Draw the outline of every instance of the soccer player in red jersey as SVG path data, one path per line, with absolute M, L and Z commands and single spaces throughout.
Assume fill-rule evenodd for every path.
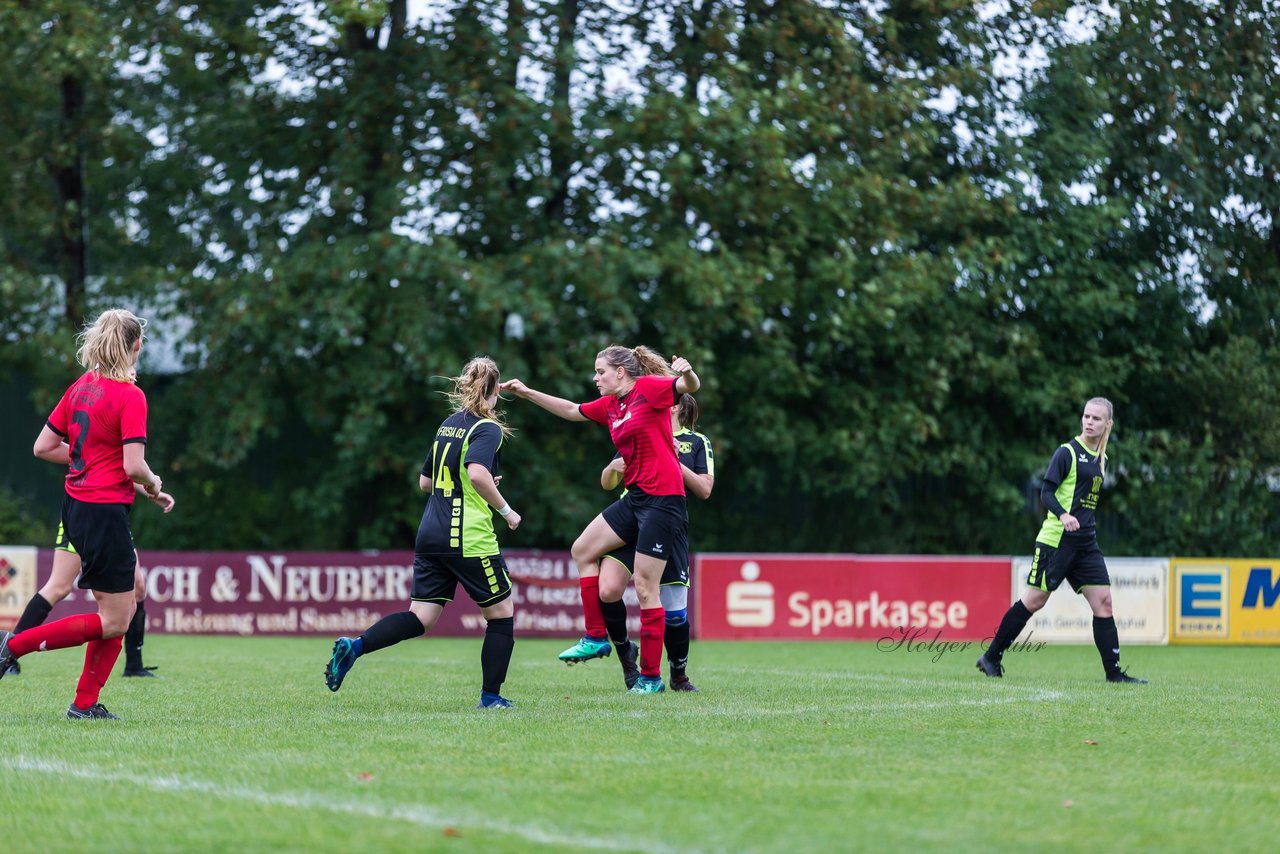
M 670 669 L 669 689 L 681 692 L 699 691 L 687 675 L 690 644 L 690 628 L 687 609 L 690 578 L 686 520 L 684 548 L 672 552 L 661 580 L 660 595 L 665 613 L 664 637 Z M 633 571 L 635 550 L 629 545 L 610 552 L 600 564 L 600 601 L 605 624 L 621 664 L 626 688 L 631 689 L 639 675 L 635 643 L 629 639 L 627 625 L 627 608 L 622 598 Z M 709 498 L 714 487 L 715 475 L 714 455 L 710 439 L 696 430 L 700 410 L 694 396 L 685 393 L 672 411 L 672 427 L 687 493 L 704 500 Z M 624 479 L 625 465 L 620 453 L 601 471 L 601 487 L 607 491 L 615 490 Z
M 686 358 L 675 356 L 669 366 L 658 354 L 645 347 L 630 348 L 614 345 L 598 353 L 593 380 L 602 396 L 581 405 L 531 389 L 519 379 L 505 381 L 501 387 L 568 421 L 593 421 L 606 427 L 625 464 L 624 483 L 628 493 L 594 518 L 571 547 L 579 573 L 586 628 L 584 638 L 559 656 L 569 664 L 609 656 L 611 648 L 599 599 L 600 560 L 611 551 L 627 543 L 635 546 L 635 583 L 641 611 L 640 676 L 630 690 L 635 693 L 656 693 L 665 690 L 660 668 L 664 636 L 664 616 L 659 587 L 668 558 L 680 548 L 686 535 L 686 491 L 673 437 L 670 411 L 682 394 L 697 392 L 701 381 Z
M 59 524 L 53 547 L 53 560 L 50 575 L 43 586 L 29 601 L 13 630 L 14 635 L 42 624 L 56 605 L 70 594 L 82 568 L 80 557 L 66 536 L 64 526 Z M 145 580 L 139 563 L 135 563 L 135 599 L 137 607 L 124 638 L 123 645 L 126 661 L 122 676 L 130 677 L 156 677 L 155 668 L 144 666 L 142 659 L 142 650 L 145 634 L 146 619 L 144 606 Z M 171 495 L 162 491 L 158 497 L 150 500 L 168 514 L 176 503 Z M 20 674 L 20 667 L 15 661 L 4 675 L 15 676 Z M 134 483 L 135 492 L 146 498 L 142 485 Z M 57 461 L 70 449 L 58 449 Z M 136 383 L 136 371 L 130 374 Z
M 62 514 L 63 531 L 83 561 L 79 587 L 92 590 L 100 608 L 97 614 L 76 615 L 14 634 L 0 633 L 0 678 L 14 661 L 29 653 L 86 645 L 85 664 L 67 717 L 74 719 L 116 718 L 98 700 L 121 649 L 122 638 L 135 612 L 134 588 L 136 556 L 129 521 L 137 483 L 148 498 L 159 499 L 163 482 L 146 464 L 147 404 L 144 394 L 133 381 L 135 365 L 143 343 L 145 322 L 126 310 L 107 310 L 81 334 L 77 360 L 88 370 L 64 394 L 35 442 L 33 453 L 41 459 L 68 465 Z

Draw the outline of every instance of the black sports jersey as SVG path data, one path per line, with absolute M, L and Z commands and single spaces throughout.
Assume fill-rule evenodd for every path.
M 705 435 L 692 431 L 687 428 L 682 428 L 674 434 L 679 461 L 698 474 L 708 474 L 714 477 L 714 456 L 710 440 Z
M 1091 451 L 1075 438 L 1055 450 L 1044 477 L 1042 499 L 1049 508 L 1036 542 L 1057 547 L 1064 536 L 1073 542 L 1096 538 L 1094 514 L 1103 482 L 1101 462 L 1096 452 Z M 1075 532 L 1066 532 L 1059 518 L 1060 512 L 1068 512 L 1080 522 L 1080 529 Z
M 477 463 L 484 466 L 496 477 L 499 473 L 499 451 L 503 438 L 500 426 L 492 419 L 484 419 L 463 410 L 452 415 L 442 423 L 434 438 L 431 454 L 424 463 L 421 474 L 432 479 L 432 491 L 422 516 L 415 544 L 415 553 L 435 555 L 459 554 L 465 557 L 485 557 L 500 554 L 492 519 L 493 510 L 472 486 L 466 470 L 468 464 Z

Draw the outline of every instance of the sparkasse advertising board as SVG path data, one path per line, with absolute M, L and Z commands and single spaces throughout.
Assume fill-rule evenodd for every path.
M 696 556 L 692 582 L 697 589 L 696 632 L 701 639 L 879 640 L 909 629 L 947 640 L 974 641 L 989 637 L 1009 604 L 1010 558 L 799 554 L 707 554 Z

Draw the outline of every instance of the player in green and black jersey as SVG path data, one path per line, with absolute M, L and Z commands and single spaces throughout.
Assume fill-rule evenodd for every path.
M 664 641 L 668 657 L 671 690 L 689 692 L 698 690 L 686 674 L 690 645 L 690 628 L 688 620 L 689 556 L 686 511 L 684 523 L 686 537 L 673 551 L 661 581 L 660 593 L 665 619 Z M 673 435 L 687 493 L 704 500 L 710 498 L 715 478 L 714 455 L 710 439 L 695 430 L 699 416 L 699 406 L 691 394 L 683 394 L 671 411 Z M 633 571 L 635 550 L 632 544 L 610 552 L 605 558 L 627 574 L 619 576 L 618 583 L 605 584 L 606 566 L 602 561 L 600 602 L 609 636 L 617 650 L 627 688 L 631 687 L 639 674 L 636 659 L 636 646 L 628 637 L 626 607 L 621 597 L 627 578 Z M 616 489 L 623 479 L 625 468 L 619 453 L 601 473 L 601 486 L 606 490 Z M 616 592 L 616 601 L 606 601 L 605 596 Z
M 498 491 L 500 446 L 509 431 L 496 412 L 500 375 L 492 359 L 477 356 L 465 366 L 450 396 L 456 410 L 439 426 L 419 478 L 420 488 L 430 494 L 415 541 L 414 584 L 409 610 L 388 615 L 356 638 L 338 638 L 325 673 L 328 689 L 337 691 L 357 657 L 424 634 L 435 624 L 460 583 L 481 609 L 488 625 L 482 650 L 482 685 L 479 708 L 506 708 L 512 704 L 500 694 L 512 655 L 514 617 L 511 584 L 494 530 L 492 512 L 498 512 L 512 531 L 522 520 Z
M 1110 581 L 1104 557 L 1097 543 L 1094 515 L 1105 476 L 1106 450 L 1112 427 L 1112 404 L 1104 398 L 1093 398 L 1087 402 L 1081 419 L 1082 433 L 1056 450 L 1045 474 L 1041 495 L 1048 512 L 1037 537 L 1031 570 L 1022 597 L 1007 610 L 987 651 L 978 659 L 977 667 L 989 677 L 1003 676 L 1002 656 L 1023 629 L 1033 613 L 1041 609 L 1063 580 L 1069 581 L 1073 589 L 1084 596 L 1092 609 L 1094 638 L 1103 662 L 1107 682 L 1145 683 L 1121 671 L 1118 634 L 1112 612 Z

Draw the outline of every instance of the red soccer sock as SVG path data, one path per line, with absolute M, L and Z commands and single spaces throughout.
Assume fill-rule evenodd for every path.
M 595 638 L 603 639 L 607 637 L 607 631 L 599 598 L 599 576 L 584 576 L 579 579 L 581 596 L 583 606 L 586 635 Z
M 87 709 L 98 702 L 100 692 L 107 680 L 122 648 L 123 636 L 119 636 L 105 640 L 101 639 L 90 641 L 86 646 L 85 665 L 78 683 L 74 703 L 78 709 Z
M 59 620 L 29 629 L 14 636 L 9 643 L 9 649 L 15 657 L 21 657 L 32 652 L 53 650 L 78 646 L 102 638 L 102 620 L 98 613 L 69 616 Z
M 640 648 L 641 652 L 640 673 L 647 677 L 660 677 L 665 628 L 665 610 L 661 607 L 640 610 L 641 627 L 640 632 Z

